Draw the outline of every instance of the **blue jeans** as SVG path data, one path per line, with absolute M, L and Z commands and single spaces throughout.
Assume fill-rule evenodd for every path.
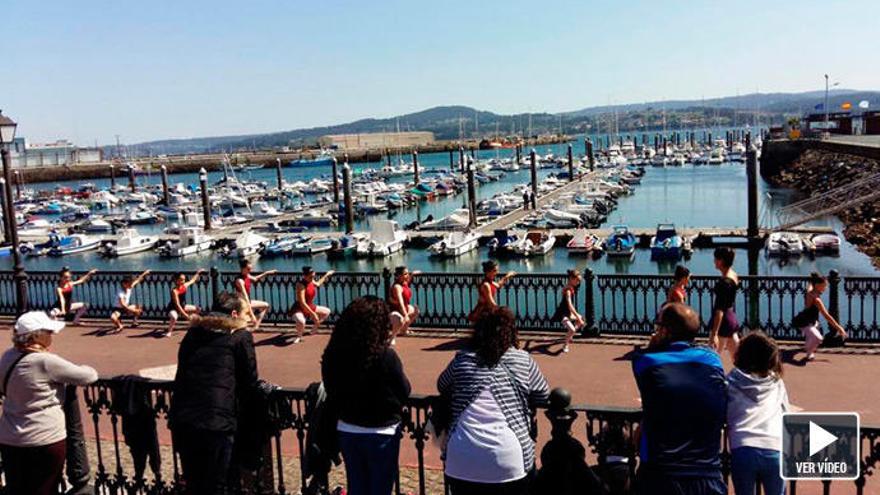
M 345 466 L 349 495 L 390 495 L 397 477 L 400 440 L 400 433 L 393 435 L 365 434 L 338 432 L 339 442 Z
M 785 486 L 780 474 L 780 451 L 750 447 L 740 447 L 732 450 L 731 475 L 736 495 L 754 495 L 757 482 L 761 484 L 764 495 L 783 495 L 785 491 Z

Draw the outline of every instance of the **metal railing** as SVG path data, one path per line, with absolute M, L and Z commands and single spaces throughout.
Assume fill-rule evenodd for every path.
M 588 268 L 576 295 L 577 305 L 586 318 L 588 331 L 613 335 L 647 335 L 652 332 L 655 316 L 665 300 L 672 277 L 657 275 L 596 275 Z M 792 318 L 802 307 L 808 278 L 796 276 L 741 276 L 735 309 L 743 328 L 761 328 L 776 339 L 801 339 L 800 330 L 791 326 Z M 423 273 L 412 279 L 413 302 L 421 311 L 413 327 L 463 329 L 469 327 L 468 315 L 477 302 L 480 273 Z M 833 270 L 828 276 L 826 306 L 847 330 L 852 342 L 880 342 L 880 277 L 841 277 Z M 512 278 L 497 294 L 498 303 L 513 309 L 521 330 L 562 331 L 561 325 L 550 320 L 562 300 L 562 290 L 568 281 L 565 273 L 520 274 Z M 391 271 L 335 273 L 318 292 L 316 302 L 332 309 L 328 323 L 333 323 L 343 308 L 356 298 L 367 294 L 386 298 L 392 283 Z M 264 320 L 268 324 L 291 323 L 287 313 L 295 298 L 295 286 L 301 274 L 293 272 L 278 272 L 253 285 L 251 298 L 269 302 L 270 309 Z M 113 311 L 122 279 L 135 273 L 115 272 L 96 272 L 89 281 L 74 288 L 73 299 L 89 304 L 89 315 L 101 317 Z M 165 320 L 175 272 L 151 272 L 133 291 L 132 301 L 145 307 L 143 318 Z M 236 273 L 223 273 L 211 268 L 187 294 L 187 303 L 209 308 L 220 291 L 232 289 Z M 56 302 L 57 272 L 28 272 L 30 308 L 48 310 Z M 715 277 L 693 276 L 687 290 L 687 302 L 697 310 L 705 325 L 710 321 Z M 15 314 L 15 288 L 11 272 L 0 272 L 0 315 Z
M 132 410 L 131 389 L 124 389 L 124 379 L 104 379 L 84 389 L 84 399 L 92 425 L 92 438 L 95 443 L 95 485 L 97 494 L 165 494 L 180 493 L 182 478 L 179 460 L 166 421 L 173 392 L 171 383 L 140 380 L 142 393 L 134 401 L 142 405 L 142 410 Z M 306 392 L 300 388 L 275 391 L 267 402 L 272 424 L 261 467 L 255 470 L 257 476 L 246 477 L 238 489 L 242 493 L 311 493 L 307 469 L 302 462 L 310 420 Z M 576 437 L 586 439 L 591 457 L 601 451 L 605 428 L 620 428 L 631 438 L 636 438 L 636 428 L 642 413 L 638 409 L 583 406 L 570 407 L 566 401 L 551 401 L 558 408 L 544 412 L 551 422 L 554 437 L 575 431 Z M 445 491 L 434 482 L 432 492 L 427 481 L 426 449 L 430 448 L 427 424 L 431 417 L 433 397 L 418 396 L 409 398 L 404 407 L 402 427 L 404 442 L 413 442 L 402 446 L 401 452 L 415 448 L 417 479 L 411 488 L 421 495 Z M 861 477 L 853 482 L 840 482 L 834 485 L 846 485 L 853 483 L 854 493 L 863 494 L 880 456 L 880 429 L 862 426 L 861 431 Z M 135 414 L 143 421 L 145 415 L 155 421 L 155 429 L 148 429 L 148 439 L 141 431 L 136 434 L 141 450 L 137 453 L 132 440 L 123 433 Z M 170 445 L 170 453 L 146 462 L 143 445 Z M 727 479 L 730 473 L 730 455 L 725 431 L 723 435 L 721 458 L 723 476 Z M 636 441 L 628 444 L 631 473 L 635 473 L 637 462 Z M 539 449 L 550 433 L 537 431 L 537 421 L 533 421 L 533 438 L 537 438 Z M 793 481 L 789 483 L 789 492 L 795 494 L 799 484 Z M 831 482 L 823 482 L 825 493 L 829 493 Z M 397 480 L 396 494 L 402 493 L 401 482 Z

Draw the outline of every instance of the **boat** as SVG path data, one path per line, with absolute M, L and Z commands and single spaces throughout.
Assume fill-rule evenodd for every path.
M 406 234 L 400 228 L 397 222 L 389 220 L 377 220 L 372 222 L 370 235 L 359 243 L 356 250 L 358 256 L 367 257 L 381 257 L 388 256 L 401 250 L 407 238 Z
M 469 209 L 458 209 L 449 215 L 440 219 L 426 222 L 419 225 L 419 230 L 425 230 L 429 231 L 436 230 L 457 230 L 461 231 L 466 230 L 469 226 Z
M 201 227 L 183 227 L 179 229 L 178 238 L 173 241 L 169 241 L 159 249 L 160 256 L 165 257 L 181 257 L 193 254 L 210 249 L 214 245 L 214 240 L 211 236 L 207 235 Z
M 333 161 L 333 155 L 326 150 L 322 150 L 320 154 L 311 159 L 301 158 L 292 161 L 288 163 L 289 167 L 297 168 L 310 167 L 318 167 L 331 166 Z
M 543 212 L 543 218 L 546 222 L 548 227 L 555 228 L 562 228 L 579 227 L 583 223 L 580 214 L 568 212 L 556 209 L 548 209 Z
M 269 243 L 269 239 L 253 232 L 249 230 L 245 230 L 233 241 L 233 245 L 228 245 L 224 247 L 223 255 L 229 257 L 243 258 L 259 254 L 263 247 Z
M 101 254 L 106 257 L 115 257 L 133 254 L 148 251 L 154 248 L 158 240 L 157 236 L 148 236 L 140 235 L 137 230 L 128 228 L 119 231 L 115 242 L 105 242 L 101 247 Z
M 268 202 L 264 201 L 254 201 L 251 206 L 253 213 L 254 218 L 259 219 L 264 219 L 276 217 L 282 215 L 275 207 L 271 206 Z
M 629 257 L 633 255 L 637 244 L 635 236 L 631 233 L 626 225 L 616 225 L 612 227 L 612 234 L 604 241 L 604 251 L 610 257 Z
M 839 254 L 841 241 L 839 235 L 835 233 L 821 233 L 810 236 L 809 242 L 812 246 L 812 252 L 819 254 Z
M 327 251 L 327 255 L 328 259 L 343 259 L 351 257 L 356 254 L 357 246 L 360 242 L 366 238 L 366 235 L 360 234 L 353 234 L 344 236 L 331 242 L 331 249 Z
M 593 234 L 581 230 L 575 232 L 571 239 L 566 245 L 569 255 L 588 255 L 592 254 L 594 250 L 601 250 L 599 238 Z
M 90 236 L 83 234 L 72 234 L 65 239 L 60 245 L 50 248 L 47 254 L 50 256 L 57 257 L 78 254 L 98 249 L 101 245 L 103 239 L 99 236 Z
M 48 235 L 54 227 L 52 223 L 45 219 L 41 218 L 32 218 L 18 226 L 18 234 L 22 237 L 35 237 Z
M 290 254 L 294 246 L 308 239 L 303 236 L 285 236 L 277 238 L 271 241 L 264 246 L 261 252 L 261 257 L 272 257 L 285 256 Z
M 332 215 L 313 210 L 309 210 L 296 217 L 299 226 L 310 228 L 313 227 L 328 227 L 337 225 L 337 220 Z
M 109 222 L 99 218 L 91 219 L 84 222 L 78 226 L 77 230 L 87 233 L 111 233 L 114 229 L 113 225 Z
M 766 251 L 768 256 L 798 256 L 804 252 L 804 244 L 799 234 L 788 232 L 772 232 L 769 236 L 766 245 Z
M 127 225 L 145 225 L 158 223 L 160 221 L 160 217 L 156 214 L 148 210 L 140 209 L 133 209 L 128 212 L 123 219 L 123 222 Z
M 428 249 L 432 256 L 448 258 L 457 257 L 478 248 L 480 236 L 471 232 L 460 232 L 456 231 L 446 235 L 439 241 L 429 246 Z
M 517 255 L 525 257 L 543 256 L 549 253 L 555 245 L 556 237 L 545 231 L 532 231 L 527 233 L 523 240 L 515 245 L 514 249 Z
M 309 256 L 329 251 L 333 247 L 331 239 L 324 237 L 319 238 L 303 239 L 299 242 L 294 244 L 290 252 L 291 255 L 296 256 Z
M 651 256 L 652 260 L 677 260 L 681 258 L 682 254 L 682 247 L 683 243 L 682 238 L 677 232 L 674 224 L 659 224 L 655 234 L 651 240 Z
M 492 238 L 487 245 L 489 249 L 489 256 L 503 257 L 515 254 L 514 247 L 519 241 L 519 236 L 505 229 L 499 229 L 494 231 Z

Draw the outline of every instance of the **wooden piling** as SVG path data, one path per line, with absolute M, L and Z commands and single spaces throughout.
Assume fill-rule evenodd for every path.
M 279 193 L 279 200 L 281 199 L 283 190 L 283 179 L 282 166 L 280 158 L 276 158 L 276 174 L 277 186 Z M 334 159 L 335 161 L 335 156 Z
M 757 151 L 752 146 L 750 133 L 747 133 L 745 138 L 746 144 L 746 159 L 748 198 L 748 221 L 747 236 L 753 240 L 759 237 L 758 198 L 758 182 L 757 178 L 758 174 L 757 165 Z
M 334 204 L 338 209 L 339 201 L 339 189 L 338 166 L 338 159 L 334 156 L 332 160 L 332 167 L 333 189 L 333 198 Z M 346 161 L 347 163 L 347 153 L 346 156 Z
M 416 187 L 420 182 L 419 174 L 418 151 L 414 150 L 412 153 L 413 167 L 413 180 Z
M 135 171 L 134 167 L 130 164 L 128 167 L 129 186 L 132 193 L 136 193 L 136 188 Z
M 353 218 L 353 204 L 352 197 L 351 174 L 351 168 L 347 161 L 343 165 L 343 184 L 344 206 L 344 216 L 345 230 L 347 234 L 352 234 L 354 231 Z
M 169 194 L 168 174 L 166 165 L 162 164 L 160 168 L 161 170 L 162 189 L 163 195 L 163 201 L 164 205 L 168 206 L 170 201 Z
M 536 209 L 536 200 L 538 191 L 537 168 L 536 150 L 533 147 L 530 152 L 530 165 L 531 187 L 532 191 L 531 202 L 531 207 L 533 210 Z
M 595 165 L 595 160 L 593 150 L 593 145 L 592 140 L 588 138 L 586 141 L 586 154 L 588 159 L 589 165 L 590 172 L 594 171 Z
M 204 222 L 204 230 L 208 231 L 212 229 L 211 222 L 211 213 L 208 188 L 208 177 L 207 172 L 203 167 L 199 173 L 199 177 L 200 185 L 202 206 Z
M 467 188 L 468 196 L 469 228 L 474 228 L 477 226 L 476 205 L 476 199 L 475 182 L 473 166 L 473 160 L 469 158 L 467 169 Z
M 574 181 L 574 170 L 573 153 L 572 144 L 569 143 L 567 147 L 567 156 L 568 164 L 569 178 L 569 182 Z
M 115 180 L 115 167 L 113 163 L 109 164 L 110 170 L 110 188 L 112 192 L 115 188 L 116 183 Z

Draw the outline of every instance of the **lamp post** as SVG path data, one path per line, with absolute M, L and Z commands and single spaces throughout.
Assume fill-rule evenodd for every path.
M 9 231 L 13 258 L 13 278 L 16 288 L 16 314 L 20 315 L 27 311 L 28 304 L 27 283 L 27 276 L 21 258 L 18 234 L 15 222 L 15 212 L 12 191 L 9 145 L 13 143 L 17 125 L 13 120 L 5 116 L 0 112 L 0 148 L 0 154 L 2 158 L 3 175 L 2 179 L 6 214 L 6 221 L 9 227 Z

